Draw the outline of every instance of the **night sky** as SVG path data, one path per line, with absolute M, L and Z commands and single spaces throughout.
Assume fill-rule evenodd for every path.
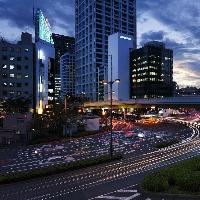
M 138 47 L 150 40 L 157 40 L 166 42 L 166 48 L 172 48 L 174 51 L 174 80 L 182 87 L 187 85 L 200 87 L 200 0 L 137 0 L 137 37 Z M 33 33 L 32 10 L 32 0 L 0 0 L 0 36 L 9 41 L 15 41 L 19 40 L 21 31 L 25 31 Z M 74 0 L 36 0 L 36 5 L 44 10 L 49 19 L 53 32 L 61 34 L 73 36 L 74 34 Z

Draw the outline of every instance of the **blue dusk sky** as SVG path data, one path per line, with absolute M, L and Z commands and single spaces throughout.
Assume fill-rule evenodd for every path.
M 166 47 L 174 50 L 174 79 L 181 87 L 188 86 L 186 85 L 200 87 L 200 0 L 137 0 L 137 43 L 138 47 L 151 40 L 156 40 L 166 42 Z M 11 42 L 19 40 L 20 33 L 25 31 L 33 33 L 32 10 L 32 0 L 0 0 L 0 36 Z M 42 8 L 49 19 L 53 32 L 66 35 L 74 36 L 74 0 L 35 0 L 37 7 Z

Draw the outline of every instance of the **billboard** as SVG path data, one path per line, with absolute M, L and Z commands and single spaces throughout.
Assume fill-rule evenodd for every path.
M 36 41 L 38 41 L 40 39 L 47 42 L 51 44 L 54 44 L 52 37 L 51 27 L 48 21 L 48 18 L 44 16 L 44 15 L 41 9 L 37 9 L 36 14 L 36 25 L 35 23 L 36 31 Z

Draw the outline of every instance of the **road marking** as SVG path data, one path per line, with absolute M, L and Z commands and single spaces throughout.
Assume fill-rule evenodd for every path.
M 106 199 L 121 200 L 131 200 L 135 198 L 136 197 L 140 196 L 140 193 L 137 193 L 129 197 L 123 197 L 109 196 L 99 196 L 95 198 L 97 199 Z
M 117 192 L 127 193 L 131 192 L 129 193 L 137 193 L 137 190 L 127 190 L 119 189 L 121 190 L 117 190 Z
M 140 193 L 137 193 L 129 197 L 124 199 L 125 200 L 131 200 L 135 198 L 136 197 L 140 196 Z
M 98 199 L 98 198 L 101 199 L 108 199 L 121 200 L 125 200 L 124 197 L 108 196 L 99 196 L 95 198 Z

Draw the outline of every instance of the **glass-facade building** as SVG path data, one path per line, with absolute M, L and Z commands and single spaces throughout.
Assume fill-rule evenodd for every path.
M 104 86 L 102 81 L 106 79 L 105 75 L 106 76 L 108 68 L 108 36 L 112 34 L 117 32 L 133 36 L 134 40 L 132 41 L 134 42 L 133 47 L 136 48 L 136 0 L 108 0 L 104 1 L 100 0 L 76 0 L 75 11 L 75 36 L 76 40 L 75 47 L 75 51 L 76 59 L 75 57 L 76 67 L 76 95 L 85 94 L 90 100 L 94 101 L 103 100 L 104 98 Z
M 154 41 L 146 44 L 141 48 L 133 50 L 130 54 L 130 82 L 131 88 L 130 92 L 131 98 L 158 98 L 169 97 L 173 96 L 173 51 L 169 49 L 165 48 L 164 43 Z

